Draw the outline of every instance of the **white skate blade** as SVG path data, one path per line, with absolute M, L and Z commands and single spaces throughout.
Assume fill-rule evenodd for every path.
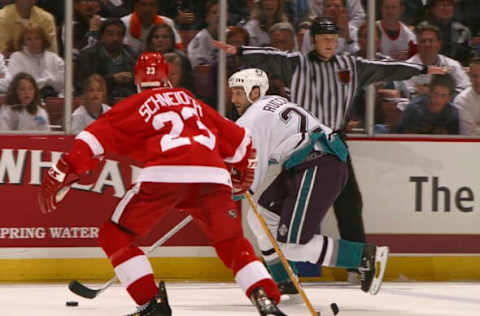
M 303 300 L 300 294 L 282 294 L 280 304 L 283 305 L 291 305 L 302 304 L 303 302 Z
M 375 274 L 375 276 L 370 287 L 369 292 L 372 295 L 376 295 L 379 291 L 380 290 L 384 275 L 387 263 L 389 252 L 389 248 L 385 246 L 383 247 L 377 247 L 376 249 L 375 264 L 376 269 Z

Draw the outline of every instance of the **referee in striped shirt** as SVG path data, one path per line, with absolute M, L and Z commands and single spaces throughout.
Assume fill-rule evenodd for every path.
M 377 81 L 391 81 L 406 80 L 413 76 L 423 74 L 446 74 L 445 68 L 403 62 L 367 60 L 358 56 L 335 55 L 338 37 L 338 27 L 330 18 L 318 17 L 312 23 L 310 29 L 314 50 L 305 55 L 299 52 L 287 53 L 272 48 L 243 46 L 238 49 L 234 46 L 214 41 L 215 46 L 229 54 L 239 54 L 246 66 L 260 68 L 269 74 L 283 81 L 287 94 L 291 101 L 302 106 L 316 116 L 324 124 L 342 132 L 346 125 L 347 116 L 355 96 L 361 87 L 365 86 Z M 365 242 L 365 234 L 362 216 L 362 200 L 360 191 L 349 159 L 349 179 L 343 191 L 334 203 L 334 208 L 341 238 L 350 241 Z

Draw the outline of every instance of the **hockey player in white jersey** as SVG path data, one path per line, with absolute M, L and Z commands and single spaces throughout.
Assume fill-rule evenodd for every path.
M 313 116 L 302 108 L 282 97 L 273 95 L 265 95 L 269 87 L 267 74 L 260 69 L 250 68 L 235 73 L 228 79 L 229 86 L 232 90 L 232 101 L 241 116 L 236 123 L 247 128 L 251 133 L 258 160 L 253 184 L 250 189 L 254 193 L 263 209 L 262 214 L 285 255 L 289 261 L 307 261 L 318 265 L 360 270 L 361 290 L 376 295 L 380 288 L 389 252 L 388 247 L 378 247 L 374 245 L 334 239 L 320 233 L 320 224 L 324 216 L 342 190 L 348 177 L 348 169 L 346 164 L 347 152 L 344 144 L 333 130 L 322 124 Z M 273 277 L 278 284 L 282 293 L 295 297 L 296 290 L 256 217 L 250 209 L 247 216 L 249 224 L 257 239 L 260 250 Z M 280 164 L 282 170 L 263 192 L 256 192 L 264 182 L 268 167 L 273 164 Z

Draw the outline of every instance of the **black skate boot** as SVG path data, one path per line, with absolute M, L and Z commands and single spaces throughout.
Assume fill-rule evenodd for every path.
M 259 312 L 261 316 L 266 316 L 270 315 L 279 316 L 288 316 L 281 311 L 276 305 L 266 294 L 263 288 L 259 287 L 253 290 L 250 296 L 251 300 L 254 304 Z
M 292 295 L 299 294 L 299 293 L 293 282 L 290 280 L 286 280 L 288 281 L 285 281 L 278 283 L 278 286 L 279 290 L 282 295 L 286 294 L 287 295 Z
M 360 276 L 361 289 L 365 292 L 368 292 L 372 283 L 373 279 L 375 275 L 375 260 L 376 246 L 371 244 L 366 244 L 363 250 L 362 257 L 362 261 L 358 269 Z
M 362 257 L 362 261 L 358 269 L 360 276 L 360 282 L 362 291 L 369 293 L 373 295 L 376 295 L 380 289 L 383 280 L 383 276 L 386 268 L 386 264 L 388 259 L 389 249 L 388 247 L 378 247 L 374 245 L 370 244 L 366 244 L 363 251 Z
M 143 307 L 136 312 L 135 313 L 126 315 L 127 316 L 171 316 L 172 312 L 170 307 L 168 303 L 168 300 L 164 281 L 159 282 L 159 289 L 157 295 L 152 299 L 148 303 L 145 307 Z

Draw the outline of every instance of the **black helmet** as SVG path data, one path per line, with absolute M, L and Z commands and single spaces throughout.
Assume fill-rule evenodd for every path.
M 338 34 L 339 32 L 338 28 L 335 22 L 329 18 L 325 17 L 318 17 L 313 20 L 311 24 L 310 29 L 311 36 L 313 36 L 317 34 Z

